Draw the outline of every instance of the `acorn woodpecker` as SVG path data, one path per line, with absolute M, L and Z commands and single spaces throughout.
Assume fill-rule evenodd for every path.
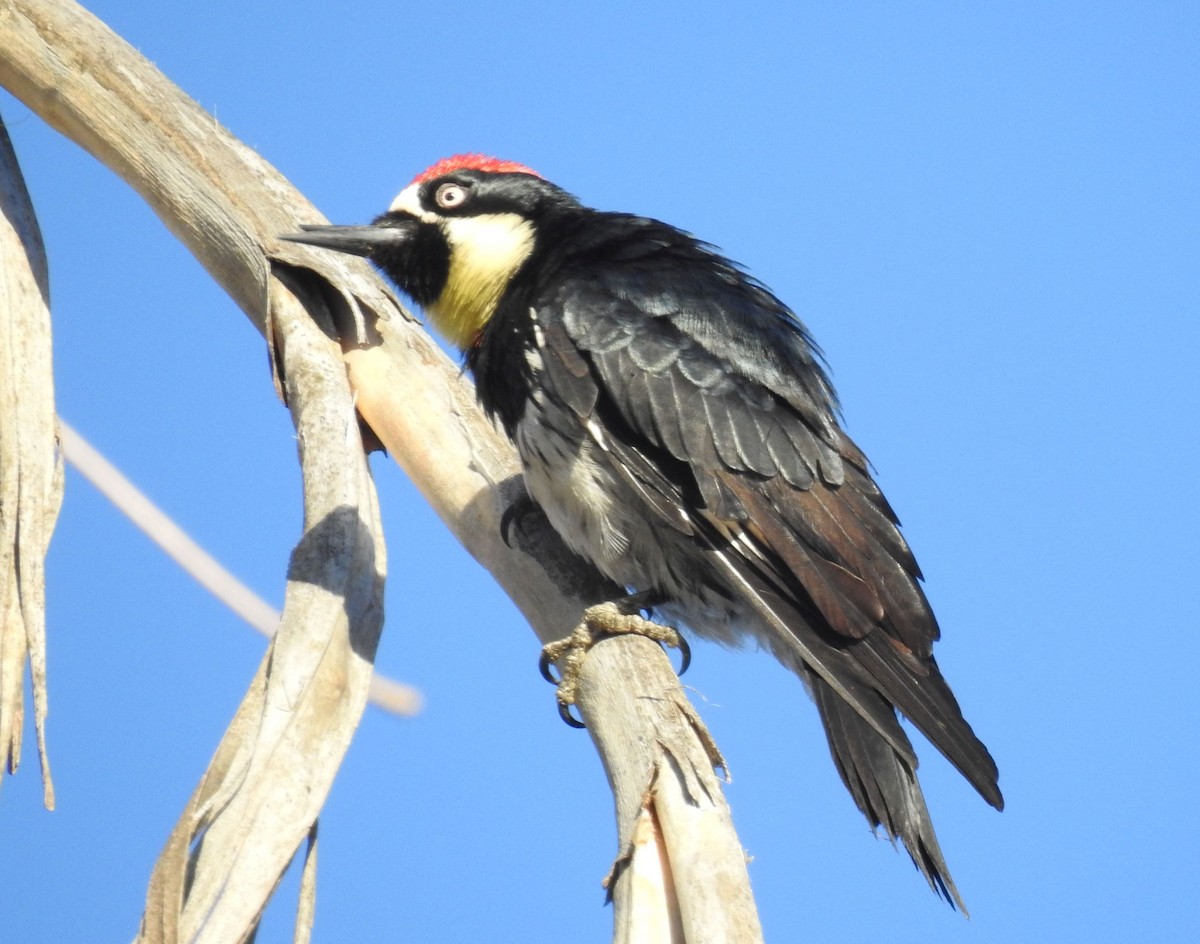
M 966 721 L 930 650 L 940 631 L 920 584 L 921 574 L 863 454 L 840 427 L 837 401 L 817 346 L 795 315 L 761 283 L 692 235 L 650 218 L 592 209 L 522 164 L 469 154 L 444 159 L 417 176 L 370 226 L 318 226 L 285 238 L 370 258 L 464 354 L 484 410 L 498 419 L 519 450 L 528 492 L 564 540 L 620 586 L 656 597 L 655 611 L 705 637 L 730 645 L 750 636 L 802 679 L 817 704 L 838 773 L 870 824 L 901 840 L 932 887 L 952 904 L 963 905 L 942 857 L 916 775 L 917 757 L 896 713 L 906 716 L 997 810 L 1003 807 L 996 764 Z

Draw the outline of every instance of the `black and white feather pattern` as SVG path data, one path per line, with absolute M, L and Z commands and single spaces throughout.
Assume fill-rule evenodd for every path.
M 839 427 L 835 397 L 812 340 L 791 313 L 769 292 L 707 246 L 660 222 L 581 209 L 584 220 L 566 223 L 540 244 L 470 356 L 484 405 L 501 416 L 521 450 L 530 493 L 567 541 L 618 582 L 633 589 L 660 589 L 672 602 L 662 610 L 700 634 L 728 643 L 749 634 L 805 679 L 817 703 L 838 772 L 870 824 L 902 842 L 932 887 L 961 908 L 916 778 L 917 756 L 896 715 L 902 713 L 957 767 L 991 805 L 1002 807 L 995 763 L 965 720 L 931 653 L 940 631 L 920 585 L 920 571 L 861 452 Z M 498 340 L 520 337 L 521 363 Z

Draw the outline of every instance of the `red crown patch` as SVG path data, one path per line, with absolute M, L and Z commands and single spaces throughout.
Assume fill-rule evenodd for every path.
M 541 177 L 537 172 L 520 163 L 500 159 L 477 153 L 464 153 L 441 159 L 413 179 L 412 184 L 419 184 L 455 171 L 468 169 L 491 173 L 521 173 Z

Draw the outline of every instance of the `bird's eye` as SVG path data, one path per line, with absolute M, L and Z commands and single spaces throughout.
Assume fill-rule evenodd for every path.
M 468 194 L 466 188 L 461 185 L 453 183 L 445 183 L 436 190 L 435 200 L 438 206 L 444 209 L 451 209 L 459 207 L 466 201 Z

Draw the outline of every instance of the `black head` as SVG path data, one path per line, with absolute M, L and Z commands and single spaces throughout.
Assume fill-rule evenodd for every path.
M 387 211 L 367 226 L 305 226 L 302 232 L 280 238 L 366 257 L 379 266 L 396 285 L 429 313 L 438 329 L 460 348 L 468 348 L 491 317 L 505 289 L 535 247 L 539 220 L 580 206 L 575 198 L 523 165 L 475 155 L 459 155 L 439 162 L 418 176 L 396 197 Z

